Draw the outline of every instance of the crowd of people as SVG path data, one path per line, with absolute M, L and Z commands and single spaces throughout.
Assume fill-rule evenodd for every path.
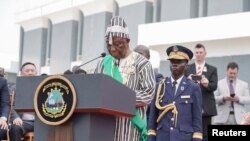
M 160 141 L 164 140 L 173 141 L 184 141 L 188 140 L 199 141 L 207 141 L 209 124 L 225 125 L 250 124 L 250 116 L 247 112 L 246 105 L 250 103 L 250 96 L 248 83 L 238 78 L 239 68 L 237 62 L 231 62 L 227 65 L 225 78 L 218 80 L 217 68 L 206 61 L 206 47 L 202 44 L 198 43 L 192 51 L 186 47 L 179 45 L 174 45 L 166 48 L 167 59 L 170 64 L 169 68 L 171 73 L 166 77 L 159 73 L 154 71 L 150 61 L 150 52 L 147 46 L 139 45 L 133 50 L 129 45 L 130 41 L 130 34 L 126 22 L 122 17 L 114 16 L 111 19 L 106 31 L 105 38 L 107 51 L 110 53 L 104 57 L 98 64 L 94 73 L 102 73 L 111 77 L 135 92 L 136 97 L 135 116 L 131 118 L 123 117 L 116 117 L 116 123 L 114 135 L 114 141 Z M 11 125 L 6 124 L 10 111 L 10 105 L 9 94 L 15 90 L 15 86 L 9 89 L 2 69 L 0 69 L 0 97 L 1 103 L 0 114 L 0 139 L 6 138 L 6 133 L 9 128 L 10 141 L 21 141 L 25 132 L 34 131 L 34 113 L 17 113 L 14 109 L 11 113 Z M 38 76 L 36 65 L 31 62 L 26 62 L 21 66 L 20 73 L 22 77 L 27 76 Z M 82 70 L 77 66 L 72 70 L 66 70 L 63 75 L 86 74 L 86 71 Z M 190 64 L 189 63 L 195 55 L 194 63 Z

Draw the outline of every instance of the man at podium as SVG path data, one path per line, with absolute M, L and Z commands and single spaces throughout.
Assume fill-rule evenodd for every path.
M 106 31 L 106 39 L 107 49 L 110 54 L 103 58 L 103 60 L 98 63 L 95 73 L 103 73 L 108 75 L 118 81 L 122 83 L 131 89 L 135 91 L 136 95 L 136 109 L 134 118 L 118 117 L 116 119 L 116 124 L 114 141 L 145 141 L 147 136 L 146 121 L 146 110 L 148 105 L 151 101 L 154 91 L 155 83 L 154 74 L 152 66 L 148 60 L 144 57 L 133 51 L 129 48 L 130 39 L 127 25 L 124 20 L 124 19 L 118 16 L 114 16 L 110 21 L 110 23 Z

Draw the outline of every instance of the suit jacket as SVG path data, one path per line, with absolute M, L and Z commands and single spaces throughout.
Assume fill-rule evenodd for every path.
M 218 77 L 217 73 L 217 69 L 214 67 L 206 63 L 205 62 L 204 70 L 203 68 L 202 75 L 203 75 L 208 79 L 209 83 L 208 87 L 206 88 L 202 86 L 200 86 L 202 92 L 203 102 L 203 116 L 212 116 L 217 115 L 216 104 L 214 94 L 214 92 L 217 88 Z M 189 65 L 187 71 L 186 69 L 185 75 L 188 76 L 191 74 L 196 74 L 196 67 L 194 62 L 193 64 Z
M 223 96 L 229 96 L 230 94 L 230 93 L 228 85 L 227 78 L 224 78 L 218 82 L 218 88 L 215 92 L 215 96 L 217 105 L 218 115 L 214 117 L 214 122 L 222 124 L 226 122 L 228 118 L 231 106 L 231 102 L 229 101 L 223 101 Z M 234 113 L 237 124 L 240 124 L 242 116 L 246 111 L 245 106 L 246 104 L 250 104 L 250 97 L 248 83 L 245 82 L 241 80 L 238 79 L 236 80 L 235 93 L 238 97 L 239 95 L 239 102 L 234 102 Z
M 22 116 L 24 113 L 22 112 L 16 112 L 15 108 L 14 110 L 13 108 L 11 115 L 11 119 L 10 120 L 12 121 L 16 119 L 17 118 L 21 118 L 23 121 Z M 12 91 L 16 91 L 16 85 L 14 85 L 9 89 Z M 32 114 L 34 114 L 33 112 Z M 30 119 L 29 121 L 31 121 Z
M 1 94 L 0 98 L 1 104 L 0 111 L 0 115 L 1 113 L 0 117 L 4 117 L 8 118 L 8 117 L 10 110 L 10 98 L 8 86 L 7 81 L 5 78 L 1 77 L 0 78 L 0 96 Z
M 156 122 L 158 117 L 164 111 L 157 108 L 155 103 L 157 94 L 154 95 L 154 99 L 151 103 L 150 110 L 148 125 L 148 132 L 153 130 L 157 135 L 148 135 L 148 141 L 161 141 L 165 140 L 170 141 L 200 141 L 202 140 L 193 136 L 195 132 L 202 133 L 202 116 L 201 112 L 202 108 L 202 99 L 201 92 L 199 86 L 190 80 L 185 77 L 183 77 L 180 83 L 175 95 L 173 95 L 171 78 L 167 78 L 165 82 L 165 90 L 163 93 L 163 97 L 160 101 L 160 105 L 163 106 L 173 103 L 176 105 L 178 113 L 177 120 L 174 120 L 172 110 L 168 111 L 158 123 Z M 174 125 L 176 121 L 176 126 Z M 156 91 L 157 93 L 157 88 Z

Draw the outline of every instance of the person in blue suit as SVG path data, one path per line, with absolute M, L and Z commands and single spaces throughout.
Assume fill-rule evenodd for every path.
M 0 106 L 1 104 L 0 109 L 0 140 L 3 139 L 5 139 L 6 134 L 8 127 L 7 120 L 10 110 L 10 102 L 9 91 L 7 81 L 4 77 L 0 77 L 0 103 L 1 101 Z
M 156 89 L 156 93 L 151 103 L 150 110 L 148 125 L 148 141 L 164 141 L 162 140 L 171 141 L 202 141 L 202 94 L 199 85 L 188 79 L 184 76 L 184 72 L 188 65 L 188 60 L 192 59 L 193 55 L 192 51 L 185 47 L 178 45 L 168 47 L 167 51 L 168 59 L 170 63 L 171 76 L 160 81 Z

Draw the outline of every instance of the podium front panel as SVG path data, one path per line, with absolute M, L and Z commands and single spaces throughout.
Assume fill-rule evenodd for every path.
M 67 77 L 73 85 L 76 91 L 77 95 L 77 103 L 75 112 L 92 112 L 103 113 L 120 116 L 133 116 L 134 114 L 136 97 L 135 92 L 131 90 L 124 85 L 113 79 L 108 76 L 101 74 L 95 74 L 79 75 L 65 75 L 66 79 Z M 17 80 L 16 92 L 15 109 L 22 111 L 34 111 L 34 107 L 33 100 L 36 89 L 41 82 L 48 76 L 32 76 L 30 77 L 18 77 Z

